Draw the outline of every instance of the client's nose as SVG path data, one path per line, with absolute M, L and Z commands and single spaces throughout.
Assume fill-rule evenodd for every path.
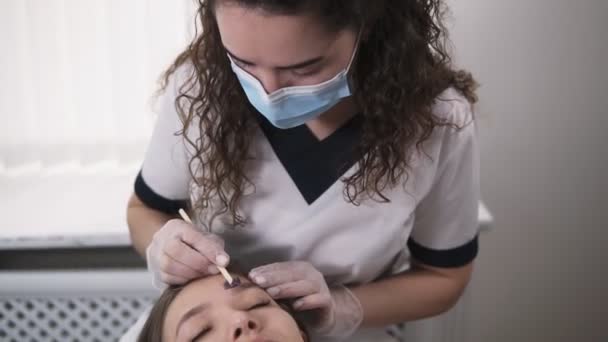
M 268 95 L 275 91 L 281 88 L 282 87 L 281 82 L 281 81 L 277 72 L 273 71 L 268 71 L 258 76 L 258 79 L 263 86 Z
M 251 339 L 255 335 L 256 335 L 260 328 L 259 322 L 246 313 L 239 313 L 234 319 L 232 329 L 232 335 L 233 341 L 243 341 Z

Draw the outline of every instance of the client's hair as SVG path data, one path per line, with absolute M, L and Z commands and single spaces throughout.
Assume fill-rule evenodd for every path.
M 182 285 L 173 285 L 166 288 L 154 304 L 148 317 L 137 339 L 138 342 L 162 342 L 162 337 L 164 321 L 170 304 L 176 297 L 190 282 L 188 282 Z M 277 301 L 280 307 L 287 312 L 293 317 L 299 328 L 303 333 L 304 342 L 309 342 L 308 332 L 302 322 L 296 317 L 294 312 L 289 305 L 284 302 Z
M 169 305 L 187 284 L 170 286 L 164 290 L 164 291 L 155 303 L 137 339 L 138 342 L 162 342 L 162 336 L 164 322 Z

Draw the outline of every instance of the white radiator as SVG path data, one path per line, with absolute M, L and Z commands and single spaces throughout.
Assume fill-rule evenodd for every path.
M 11 272 L 0 272 L 0 341 L 14 342 L 33 341 L 101 341 L 117 341 L 120 337 L 135 321 L 141 312 L 153 302 L 158 293 L 149 286 L 150 281 L 145 271 L 96 270 L 92 271 L 51 272 L 47 271 Z

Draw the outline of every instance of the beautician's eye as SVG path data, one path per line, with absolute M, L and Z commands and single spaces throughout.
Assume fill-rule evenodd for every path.
M 295 75 L 299 77 L 302 77 L 311 76 L 315 74 L 319 71 L 319 68 L 316 66 L 312 66 L 314 67 L 307 67 L 299 69 L 293 69 L 292 72 Z
M 236 64 L 240 67 L 244 69 L 253 66 L 253 64 L 252 63 L 248 63 L 240 60 L 236 60 Z

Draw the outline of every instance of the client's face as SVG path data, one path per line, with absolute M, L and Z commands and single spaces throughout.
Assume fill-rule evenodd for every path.
M 264 291 L 241 276 L 241 285 L 232 289 L 224 289 L 224 278 L 220 275 L 200 279 L 193 281 L 181 290 L 169 306 L 165 318 L 163 329 L 163 341 L 189 342 L 194 341 L 246 341 L 265 342 L 274 341 L 299 342 L 304 341 L 302 334 L 294 319 L 285 311 Z

